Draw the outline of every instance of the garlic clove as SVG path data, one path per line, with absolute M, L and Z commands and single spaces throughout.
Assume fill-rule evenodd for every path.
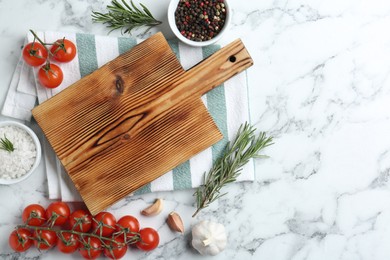
M 181 232 L 179 233 L 184 233 L 184 227 L 183 222 L 179 214 L 174 211 L 173 211 L 168 215 L 167 222 L 168 226 L 174 231 Z
M 163 207 L 163 200 L 159 198 L 153 203 L 153 204 L 141 211 L 141 214 L 145 216 L 152 216 L 157 215 L 162 211 Z

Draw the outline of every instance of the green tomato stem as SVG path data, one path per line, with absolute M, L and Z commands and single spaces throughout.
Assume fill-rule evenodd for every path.
M 81 232 L 73 230 L 69 230 L 55 229 L 53 227 L 39 226 L 32 226 L 27 224 L 17 225 L 17 229 L 20 228 L 34 229 L 35 231 L 40 230 L 46 230 L 55 232 L 58 238 L 59 238 L 65 243 L 67 242 L 62 235 L 63 232 L 67 232 L 72 234 L 77 235 L 82 238 L 87 237 L 93 237 L 99 239 L 104 247 L 109 247 L 109 244 L 117 243 L 113 238 L 120 235 L 125 233 L 122 231 L 117 232 L 111 237 L 105 237 L 92 233 Z M 130 239 L 129 240 L 125 239 L 124 243 L 127 244 L 134 244 L 140 241 L 140 234 L 137 232 L 130 232 L 135 235 Z

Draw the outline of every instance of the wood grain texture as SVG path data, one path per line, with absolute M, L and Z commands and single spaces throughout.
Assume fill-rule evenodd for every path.
M 202 95 L 232 76 L 253 64 L 241 41 L 237 40 L 188 71 L 184 71 L 162 34 L 158 33 L 74 84 L 32 110 L 33 115 L 42 129 L 75 185 L 91 213 L 96 214 L 132 192 L 162 175 L 186 160 L 220 140 L 222 136 L 200 99 Z

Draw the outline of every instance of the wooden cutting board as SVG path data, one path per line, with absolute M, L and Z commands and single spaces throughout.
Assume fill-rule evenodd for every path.
M 151 37 L 77 82 L 32 110 L 33 115 L 40 126 L 79 192 L 90 212 L 94 215 L 131 193 L 162 175 L 220 140 L 222 136 L 201 100 L 201 96 L 231 77 L 252 65 L 253 61 L 240 40 L 234 41 L 188 71 L 184 70 L 160 32 Z

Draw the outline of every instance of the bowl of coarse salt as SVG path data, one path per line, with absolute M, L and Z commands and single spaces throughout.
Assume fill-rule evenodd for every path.
M 13 121 L 0 121 L 0 184 L 4 184 L 8 185 L 20 182 L 24 180 L 30 176 L 40 163 L 41 157 L 41 146 L 38 138 L 34 132 L 30 128 L 23 124 Z

